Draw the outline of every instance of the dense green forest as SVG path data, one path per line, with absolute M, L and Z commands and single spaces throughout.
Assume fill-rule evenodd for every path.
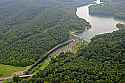
M 27 66 L 32 64 L 40 58 L 45 53 L 49 50 L 56 45 L 69 39 L 70 34 L 69 33 L 69 32 L 83 30 L 83 32 L 86 27 L 90 27 L 89 23 L 82 19 L 78 18 L 75 14 L 76 10 L 75 8 L 80 5 L 90 3 L 88 2 L 93 0 L 78 0 L 80 1 L 72 0 L 58 0 L 60 1 L 54 0 L 1 0 L 0 3 L 0 63 L 3 64 L 7 64 L 17 66 Z
M 89 8 L 90 12 L 91 15 L 102 16 L 112 16 L 116 19 L 123 19 L 124 21 L 125 17 L 125 4 L 124 6 L 125 2 L 124 0 L 100 0 L 104 2 L 105 3 L 90 6 Z
M 58 44 L 70 39 L 70 32 L 83 31 L 87 28 L 91 28 L 90 24 L 84 20 L 76 16 L 76 11 L 75 7 L 86 4 L 94 0 L 2 0 L 0 3 L 0 36 L 1 40 L 0 41 L 0 64 L 8 64 L 8 66 L 3 65 L 1 66 L 5 67 L 4 71 L 1 67 L 1 75 L 6 73 L 11 74 L 7 72 L 7 68 L 13 73 L 11 69 L 16 71 L 20 70 L 24 70 L 26 66 L 30 65 L 37 61 L 41 57 L 49 50 Z M 125 29 L 125 24 L 120 24 L 120 23 L 115 26 L 120 29 L 114 32 L 97 35 L 93 38 L 92 38 L 90 42 L 87 42 L 83 40 L 77 40 L 80 41 L 76 45 L 75 50 L 68 52 L 62 52 L 59 54 L 55 54 L 55 56 L 50 58 L 50 57 L 45 60 L 47 64 L 44 64 L 44 61 L 37 65 L 37 67 L 33 68 L 32 72 L 27 72 L 34 76 L 27 78 L 21 78 L 15 75 L 12 79 L 5 80 L 4 83 L 125 83 Z M 105 3 L 95 5 L 91 5 L 89 8 L 91 15 L 113 16 L 117 18 L 122 18 L 123 20 L 125 16 L 124 5 L 125 0 L 101 0 L 105 2 Z M 10 67 L 9 65 L 14 65 Z M 13 67 L 18 66 L 20 67 Z
M 113 16 L 113 12 L 112 7 L 110 3 L 104 2 L 106 3 L 104 3 L 93 5 L 90 6 L 89 9 L 90 12 L 89 13 L 90 15 L 99 16 Z
M 40 69 L 34 70 L 38 72 L 36 73 L 35 73 L 31 79 L 24 79 L 16 77 L 14 77 L 13 81 L 22 83 L 27 82 L 32 82 L 30 83 L 37 82 L 42 82 L 44 81 L 48 83 L 68 83 L 83 83 L 81 82 L 88 83 L 124 83 L 125 81 L 125 31 L 123 28 L 122 30 L 116 31 L 112 33 L 108 33 L 100 35 L 97 36 L 93 38 L 91 42 L 87 44 L 88 43 L 82 42 L 81 44 L 77 44 L 80 46 L 76 46 L 77 53 L 68 52 L 62 55 L 61 53 L 57 58 L 53 58 L 47 67 L 43 70 Z

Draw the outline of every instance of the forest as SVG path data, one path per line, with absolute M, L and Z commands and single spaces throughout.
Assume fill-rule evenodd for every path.
M 51 62 L 49 64 L 45 69 L 41 69 L 41 67 L 33 72 L 37 72 L 38 73 L 34 73 L 33 77 L 29 79 L 25 79 L 17 77 L 15 77 L 13 78 L 13 82 L 26 83 L 40 82 L 55 83 L 55 82 L 58 83 L 83 83 L 81 82 L 88 83 L 124 83 L 125 81 L 125 58 L 125 31 L 123 28 L 122 30 L 116 31 L 112 33 L 108 33 L 100 35 L 98 35 L 92 39 L 90 43 L 84 42 L 79 43 L 81 44 L 76 44 L 78 45 L 76 49 L 77 52 L 76 53 L 70 52 L 66 52 L 66 53 L 62 55 L 63 54 L 58 55 L 56 58 L 52 58 Z
M 76 0 L 71 1 L 69 0 L 56 0 L 36 1 L 30 0 L 24 1 L 26 0 L 18 1 L 10 0 L 6 0 L 0 3 L 8 3 L 7 8 L 1 5 L 0 4 L 0 8 L 3 9 L 0 13 L 2 14 L 0 18 L 5 20 L 0 22 L 1 27 L 0 34 L 1 39 L 0 42 L 0 63 L 5 64 L 14 65 L 10 67 L 19 66 L 24 67 L 32 64 L 36 61 L 49 50 L 58 44 L 70 39 L 70 32 L 79 31 L 84 31 L 87 27 L 91 28 L 91 25 L 83 19 L 79 18 L 75 15 L 76 9 L 74 9 L 78 6 L 89 3 L 89 1 L 79 0 L 76 3 Z M 37 65 L 38 66 L 31 71 L 32 77 L 26 78 L 20 78 L 17 74 L 11 79 L 5 80 L 4 83 L 125 83 L 125 29 L 125 24 L 117 23 L 116 27 L 120 29 L 111 33 L 107 33 L 98 35 L 92 38 L 90 42 L 87 42 L 83 40 L 78 40 L 79 42 L 75 45 L 75 50 L 67 52 L 62 52 L 57 55 L 56 53 L 54 57 L 45 59 L 46 64 L 43 62 Z M 105 16 L 113 16 L 119 18 L 124 18 L 124 5 L 123 7 L 124 1 L 122 0 L 101 0 L 105 2 L 105 3 L 90 6 L 89 8 L 91 16 L 94 14 L 99 16 L 102 12 Z M 18 8 L 22 11 L 17 12 Z M 29 2 L 31 4 L 24 5 Z M 13 9 L 15 5 L 17 9 Z M 10 4 L 11 1 L 14 4 Z M 14 11 L 8 11 L 12 9 Z M 35 12 L 31 11 L 35 9 Z M 14 14 L 17 14 L 16 18 Z
M 89 8 L 90 12 L 90 15 L 99 16 L 108 16 L 116 18 L 114 19 L 119 19 L 124 20 L 125 18 L 125 10 L 124 12 L 125 4 L 124 6 L 125 2 L 124 0 L 100 0 L 104 2 L 105 3 L 90 6 Z
M 0 63 L 10 65 L 23 67 L 28 66 L 32 64 L 37 61 L 37 60 L 49 50 L 58 44 L 68 40 L 70 35 L 69 32 L 83 30 L 83 32 L 86 27 L 90 27 L 90 24 L 84 20 L 79 18 L 75 15 L 75 11 L 76 11 L 75 7 L 80 5 L 85 4 L 93 0 L 87 0 L 89 1 L 82 0 L 83 2 L 82 4 L 80 0 L 76 2 L 75 0 L 69 0 L 67 1 L 63 0 L 59 1 L 55 0 L 1 0 L 0 3 Z

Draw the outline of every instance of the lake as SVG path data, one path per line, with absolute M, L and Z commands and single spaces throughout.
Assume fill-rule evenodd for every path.
M 89 8 L 87 8 L 91 5 L 103 3 L 99 1 L 101 0 L 96 0 L 94 4 L 91 4 L 80 7 L 77 8 L 76 14 L 79 18 L 83 18 L 84 19 L 90 23 L 92 27 L 88 30 L 87 30 L 82 33 L 78 35 L 81 39 L 83 39 L 87 41 L 91 41 L 89 40 L 94 37 L 96 35 L 107 33 L 110 33 L 119 29 L 116 27 L 117 22 L 118 23 L 123 23 L 125 22 L 118 20 L 120 21 L 113 19 L 115 18 L 109 17 L 103 17 L 93 16 L 89 15 Z

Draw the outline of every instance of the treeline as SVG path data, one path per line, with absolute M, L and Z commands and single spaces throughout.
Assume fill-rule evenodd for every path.
M 114 12 L 113 14 L 113 9 L 110 3 L 105 2 L 105 3 L 98 4 L 89 6 L 89 14 L 93 16 L 110 16 L 108 17 L 113 16 Z
M 66 81 L 72 82 L 73 81 L 77 83 L 78 82 L 82 82 L 89 83 L 87 82 L 94 83 L 115 83 L 113 82 L 120 83 L 124 83 L 125 81 L 125 72 L 124 74 L 125 66 L 125 55 L 124 57 L 125 51 L 125 47 L 124 43 L 125 35 L 125 30 L 121 30 L 111 33 L 99 35 L 92 39 L 91 43 L 88 44 L 88 46 L 84 46 L 82 45 L 78 51 L 77 54 L 67 53 L 62 57 L 62 56 L 55 59 L 51 62 L 49 66 L 45 68 L 46 69 L 42 71 L 38 70 L 40 71 L 35 75 L 34 74 L 34 78 L 41 78 L 45 80 L 49 80 L 54 81 L 56 80 L 65 82 Z
M 83 4 L 79 2 L 80 3 L 75 4 L 75 1 L 64 2 L 67 3 L 72 3 L 72 5 L 70 8 L 70 4 L 63 4 L 64 1 L 50 0 L 1 0 L 0 3 L 0 29 L 0 63 L 5 64 L 7 64 L 17 66 L 27 66 L 32 64 L 39 59 L 39 57 L 43 55 L 49 50 L 56 45 L 65 41 L 69 39 L 70 32 L 72 31 L 76 31 L 83 30 L 83 32 L 87 25 L 88 26 L 90 27 L 89 23 L 88 23 L 84 20 L 78 18 L 75 14 L 76 10 L 75 11 L 75 6 L 78 5 Z M 86 3 L 92 0 L 88 0 L 88 1 L 82 3 Z
M 94 5 L 92 5 L 89 7 L 90 15 L 101 16 L 110 16 L 115 18 L 116 19 L 120 19 L 125 20 L 125 4 L 124 6 L 125 2 L 124 0 L 118 0 L 120 1 L 116 0 L 101 0 L 105 3 Z
M 77 53 L 75 54 L 71 52 L 66 53 L 62 55 L 61 53 L 57 58 L 52 59 L 52 60 L 49 64 L 44 70 L 40 70 L 40 68 L 36 70 L 38 72 L 36 73 L 35 73 L 31 79 L 14 78 L 16 81 L 14 82 L 29 82 L 33 83 L 33 81 L 49 82 L 53 83 L 57 82 L 58 83 L 66 83 L 64 82 L 73 83 L 79 83 L 83 82 L 88 83 L 124 83 L 125 81 L 125 40 L 125 30 L 121 30 L 110 33 L 99 35 L 93 38 L 91 42 L 88 45 L 83 42 L 83 44 L 78 44 L 81 46 L 77 46 Z M 40 79 L 37 79 L 38 78 Z

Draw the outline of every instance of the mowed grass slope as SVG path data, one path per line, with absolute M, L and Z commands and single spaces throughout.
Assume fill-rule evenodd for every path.
M 25 70 L 27 68 L 25 67 L 18 67 L 7 65 L 0 64 L 0 78 L 7 77 L 13 75 L 17 72 L 20 72 Z

